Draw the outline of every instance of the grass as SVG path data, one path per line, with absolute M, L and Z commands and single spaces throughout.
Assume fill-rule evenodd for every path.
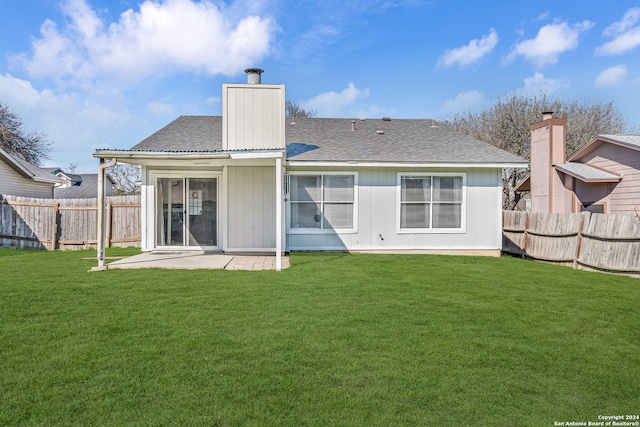
M 72 425 L 369 426 L 436 425 L 549 426 L 558 421 L 597 421 L 597 415 L 636 414 L 640 411 L 640 280 L 583 271 L 510 258 L 324 254 L 292 254 L 292 267 L 282 272 L 123 270 L 88 273 L 95 252 L 40 252 L 0 249 L 0 425 Z M 112 250 L 108 255 L 131 254 L 132 250 Z

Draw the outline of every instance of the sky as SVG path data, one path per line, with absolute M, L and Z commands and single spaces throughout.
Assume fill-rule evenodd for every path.
M 365 118 L 421 118 L 441 120 L 459 113 L 482 111 L 499 98 L 515 94 L 535 96 L 543 92 L 558 99 L 613 103 L 633 128 L 640 124 L 640 2 L 612 0 L 606 2 L 589 0 L 536 1 L 374 0 L 234 0 L 0 0 L 0 102 L 19 115 L 27 131 L 44 132 L 52 143 L 50 157 L 42 165 L 64 167 L 75 163 L 78 172 L 96 172 L 98 161 L 91 156 L 97 148 L 128 149 L 181 115 L 221 115 L 221 84 L 247 82 L 243 70 L 250 67 L 263 68 L 262 83 L 286 84 L 286 98 L 316 112 L 316 117 Z

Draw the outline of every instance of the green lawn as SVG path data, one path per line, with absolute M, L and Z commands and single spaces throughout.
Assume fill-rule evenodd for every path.
M 0 249 L 0 425 L 83 425 L 358 426 L 440 425 L 447 426 L 554 426 L 554 422 L 598 421 L 597 416 L 640 413 L 640 280 L 583 271 L 517 259 L 407 255 L 292 254 L 292 267 L 282 272 L 123 270 L 88 273 L 95 252 L 41 252 Z M 112 250 L 108 255 L 134 253 L 130 250 Z

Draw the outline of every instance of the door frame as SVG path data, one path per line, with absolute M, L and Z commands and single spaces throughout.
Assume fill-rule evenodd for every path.
M 221 214 L 225 211 L 221 207 L 223 199 L 221 190 L 223 189 L 222 182 L 223 175 L 222 171 L 198 171 L 154 170 L 150 172 L 150 179 L 153 184 L 152 205 L 153 207 L 151 216 L 152 220 L 149 229 L 152 230 L 152 251 L 171 251 L 180 250 L 187 251 L 191 250 L 196 251 L 220 251 L 223 246 L 222 238 L 223 220 Z M 183 245 L 177 246 L 158 246 L 158 211 L 158 180 L 163 178 L 172 179 L 182 179 L 184 183 L 183 188 L 183 199 L 185 206 L 185 210 L 188 209 L 188 190 L 187 179 L 216 179 L 216 246 L 188 246 L 188 237 L 186 231 L 186 225 L 183 226 Z

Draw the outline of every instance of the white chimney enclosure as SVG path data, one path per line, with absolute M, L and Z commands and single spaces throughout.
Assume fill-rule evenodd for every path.
M 249 84 L 223 84 L 222 91 L 223 132 L 222 139 L 223 150 L 285 149 L 285 85 Z

